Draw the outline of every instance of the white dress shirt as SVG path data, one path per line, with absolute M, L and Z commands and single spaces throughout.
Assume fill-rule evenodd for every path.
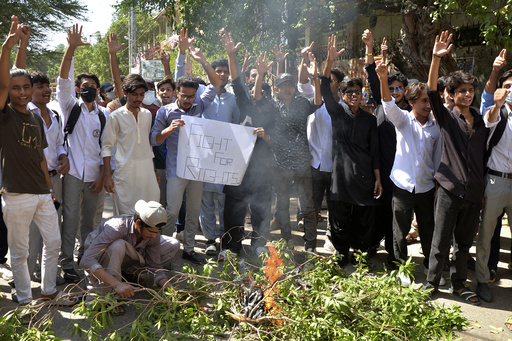
M 66 151 L 63 145 L 64 140 L 61 121 L 56 118 L 54 113 L 47 105 L 51 120 L 51 124 L 49 128 L 45 123 L 45 131 L 48 147 L 44 149 L 44 152 L 47 163 L 48 171 L 57 170 L 58 159 L 61 154 L 66 154 Z M 41 114 L 41 110 L 34 104 L 31 102 L 27 105 L 27 109 L 28 109 L 42 117 Z
M 105 114 L 106 120 L 110 112 L 93 102 L 93 111 L 89 112 L 84 102 L 80 99 L 78 102 L 81 109 L 81 113 L 72 133 L 67 136 L 68 155 L 70 166 L 69 174 L 85 182 L 93 182 L 100 176 L 100 165 L 102 165 L 101 150 L 99 142 L 101 131 L 101 124 L 98 114 L 100 110 Z M 57 81 L 57 97 L 61 111 L 63 127 L 65 127 L 72 109 L 76 102 L 73 69 L 71 68 L 69 74 L 69 78 L 65 79 L 59 77 Z
M 512 111 L 507 103 L 505 106 L 508 114 L 507 125 L 500 140 L 497 145 L 493 147 L 491 154 L 487 163 L 487 168 L 497 171 L 507 173 L 512 173 Z M 489 142 L 496 128 L 496 127 L 501 120 L 501 115 L 498 115 L 498 121 L 491 124 L 488 120 L 488 116 L 490 111 L 490 107 L 489 110 L 485 113 L 484 118 L 485 126 L 491 129 L 489 136 Z
M 308 117 L 307 124 L 307 135 L 310 151 L 312 156 L 311 165 L 314 168 L 324 172 L 332 172 L 333 168 L 332 147 L 332 125 L 331 118 L 324 104 L 312 114 Z M 309 99 L 314 98 L 314 88 L 309 79 L 307 83 L 304 84 L 298 83 L 297 89 L 301 96 Z M 340 99 L 339 103 L 344 106 L 347 105 Z
M 393 98 L 388 102 L 382 101 L 383 108 L 385 114 L 394 125 L 397 135 L 397 142 L 395 158 L 390 178 L 396 186 L 409 192 L 424 193 L 434 188 L 434 175 L 439 165 L 441 158 L 441 134 L 434 119 L 430 116 L 424 126 L 417 120 L 412 112 L 401 110 L 395 103 Z

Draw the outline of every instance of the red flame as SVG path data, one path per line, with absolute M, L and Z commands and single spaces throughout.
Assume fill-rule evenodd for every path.
M 268 247 L 270 253 L 270 257 L 265 258 L 265 266 L 264 271 L 269 283 L 269 287 L 265 290 L 264 295 L 266 296 L 265 301 L 265 305 L 266 311 L 273 315 L 281 310 L 276 307 L 273 295 L 278 292 L 276 287 L 272 285 L 280 278 L 281 274 L 279 267 L 283 265 L 283 260 L 278 256 L 280 256 L 274 246 L 270 245 Z

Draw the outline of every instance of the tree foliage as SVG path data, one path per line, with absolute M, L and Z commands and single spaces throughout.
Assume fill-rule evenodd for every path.
M 21 22 L 25 23 L 31 26 L 31 39 L 29 48 L 30 50 L 27 56 L 27 64 L 29 69 L 37 69 L 46 72 L 56 63 L 62 58 L 62 53 L 48 50 L 46 45 L 49 36 L 55 32 L 64 30 L 67 23 L 73 20 L 83 20 L 86 9 L 79 0 L 5 0 L 0 7 L 0 37 L 6 37 L 9 31 L 12 15 L 17 15 Z

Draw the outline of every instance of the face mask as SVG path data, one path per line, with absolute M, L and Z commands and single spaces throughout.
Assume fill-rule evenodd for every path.
M 95 101 L 94 100 L 96 99 L 97 89 L 92 87 L 82 87 L 80 90 L 80 96 L 84 102 L 90 103 Z
M 507 96 L 506 101 L 508 104 L 512 105 L 512 91 L 510 92 L 509 92 Z
M 112 91 L 114 90 L 107 92 L 105 97 L 110 100 L 113 100 L 115 97 L 115 93 Z
M 151 90 L 149 90 L 145 92 L 144 98 L 142 102 L 145 105 L 149 105 L 153 104 L 156 98 L 155 95 L 155 91 Z

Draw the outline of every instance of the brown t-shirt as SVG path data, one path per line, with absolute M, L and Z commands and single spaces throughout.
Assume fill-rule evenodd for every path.
M 46 194 L 49 190 L 44 173 L 41 167 L 44 156 L 43 150 L 47 147 L 47 142 L 44 129 L 44 124 L 40 116 L 28 110 L 28 113 L 22 113 L 17 111 L 12 108 L 11 104 L 7 104 L 0 113 L 0 146 L 2 146 L 0 155 L 1 159 L 2 185 L 0 192 L 15 193 Z

